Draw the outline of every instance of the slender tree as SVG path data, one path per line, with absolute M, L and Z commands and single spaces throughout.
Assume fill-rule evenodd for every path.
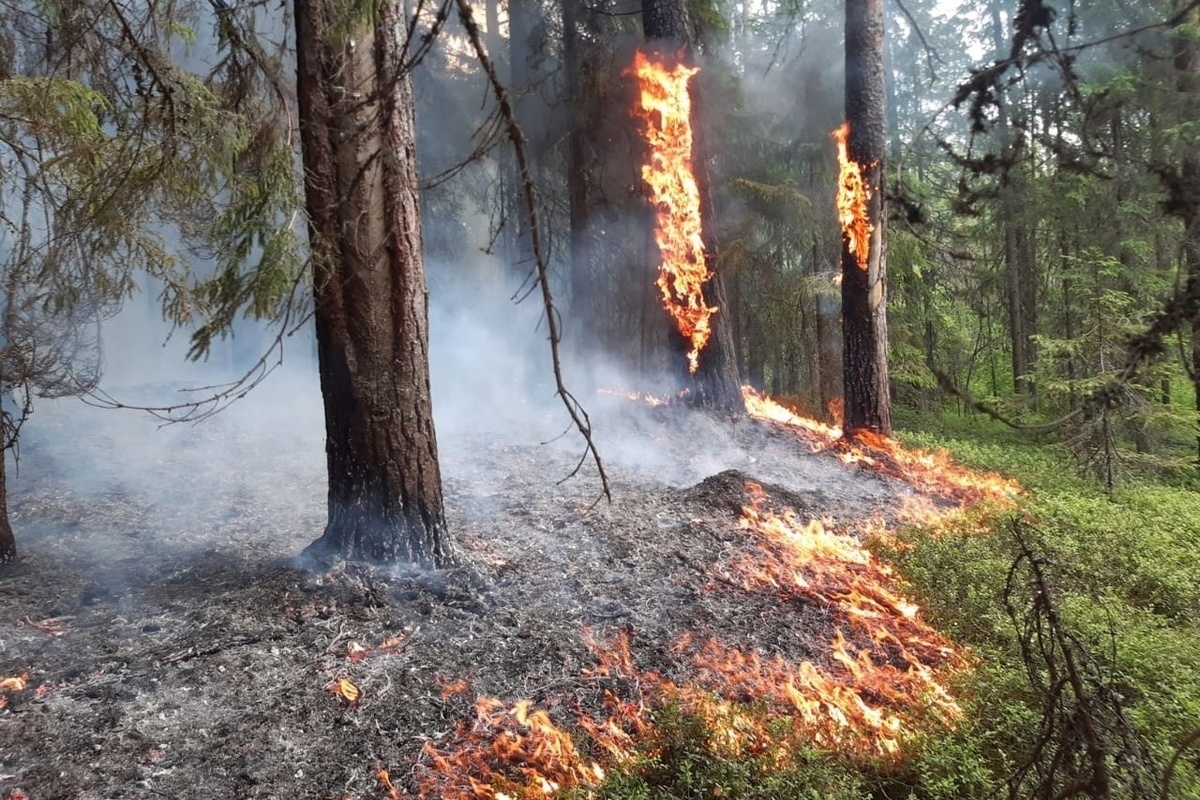
M 884 29 L 882 0 L 845 0 L 845 109 L 849 130 L 847 142 L 848 157 L 860 166 L 869 196 L 866 215 L 871 226 L 868 251 L 864 264 L 851 248 L 848 238 L 843 240 L 842 265 L 844 428 L 848 435 L 864 429 L 887 433 L 891 431 L 891 411 L 887 356 L 886 279 L 886 220 L 883 185 L 885 146 L 885 94 L 883 60 Z
M 313 554 L 441 566 L 453 561 L 447 534 L 429 385 L 427 305 L 416 175 L 415 122 L 399 2 L 348 3 L 337 0 L 296 0 L 297 85 L 313 276 L 319 368 L 324 403 L 329 481 L 327 525 L 323 536 L 309 548 Z

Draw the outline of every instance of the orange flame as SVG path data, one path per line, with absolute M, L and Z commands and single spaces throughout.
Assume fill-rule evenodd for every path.
M 357 704 L 361 696 L 361 691 L 359 687 L 347 678 L 341 677 L 325 688 L 340 697 L 352 706 Z
M 22 675 L 0 679 L 0 692 L 15 692 L 24 690 L 27 684 L 28 674 L 24 673 Z
M 699 352 L 706 346 L 711 334 L 711 318 L 717 309 L 704 302 L 703 287 L 711 276 L 706 263 L 702 233 L 699 189 L 693 172 L 692 157 L 693 137 L 690 116 L 692 106 L 687 83 L 700 70 L 680 64 L 669 67 L 652 56 L 638 51 L 632 70 L 639 82 L 640 106 L 636 112 L 645 122 L 644 135 L 650 150 L 649 162 L 642 167 L 642 176 L 650 190 L 656 213 L 655 239 L 662 258 L 657 285 L 660 289 L 664 306 L 691 347 L 687 355 L 690 373 L 697 370 Z
M 847 144 L 850 129 L 849 122 L 845 122 L 832 133 L 837 145 L 837 156 L 839 167 L 838 185 L 836 202 L 839 220 L 848 246 L 859 267 L 865 271 L 868 267 L 870 240 L 874 227 L 869 218 L 868 203 L 872 194 L 864 179 L 862 165 L 850 159 Z
M 378 645 L 370 648 L 353 641 L 347 645 L 346 658 L 352 661 L 362 661 L 374 656 L 392 654 L 400 651 L 406 643 L 405 637 L 401 633 L 390 637 Z
M 399 792 L 391 782 L 388 770 L 381 767 L 376 768 L 375 775 L 381 786 L 388 794 L 389 800 L 401 800 L 401 796 Z
M 418 791 L 421 798 L 485 798 L 490 799 L 549 796 L 562 789 L 597 785 L 606 773 L 600 764 L 579 750 L 569 733 L 554 724 L 546 710 L 533 708 L 531 701 L 522 700 L 510 706 L 495 698 L 481 696 L 476 700 L 475 719 L 470 723 L 461 723 L 449 742 L 452 749 L 442 749 L 427 742 L 422 753 L 430 760 L 418 770 Z M 589 719 L 588 732 L 603 751 L 620 755 L 631 738 L 614 720 L 604 723 Z

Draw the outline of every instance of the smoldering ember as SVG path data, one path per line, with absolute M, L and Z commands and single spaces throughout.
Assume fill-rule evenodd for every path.
M 198 427 L 166 429 L 150 448 L 133 421 L 100 411 L 86 423 L 54 407 L 25 444 L 12 514 L 25 533 L 25 560 L 4 582 L 0 630 L 6 674 L 22 683 L 5 689 L 0 729 L 6 792 L 20 786 L 31 797 L 387 797 L 382 775 L 400 796 L 461 797 L 540 796 L 545 787 L 595 784 L 650 726 L 651 705 L 675 694 L 711 714 L 746 748 L 785 746 L 738 716 L 757 702 L 813 740 L 890 757 L 919 726 L 951 723 L 958 712 L 948 682 L 968 657 L 922 623 L 890 575 L 860 544 L 905 514 L 929 514 L 1011 489 L 1007 482 L 964 484 L 968 474 L 922 464 L 910 468 L 884 452 L 847 453 L 819 432 L 761 418 L 725 419 L 682 406 L 600 394 L 594 413 L 612 475 L 614 502 L 595 505 L 594 480 L 557 483 L 579 455 L 570 444 L 540 445 L 558 419 L 533 415 L 503 434 L 449 428 L 442 439 L 448 507 L 463 566 L 441 572 L 375 568 L 349 563 L 314 572 L 294 559 L 323 519 L 319 411 L 314 403 L 284 404 L 268 389 Z

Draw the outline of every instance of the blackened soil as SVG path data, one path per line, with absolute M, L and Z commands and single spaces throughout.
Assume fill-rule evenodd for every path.
M 620 401 L 592 411 L 613 485 L 613 503 L 599 502 L 593 468 L 560 485 L 578 460 L 577 441 L 539 444 L 562 419 L 533 415 L 521 433 L 502 436 L 446 425 L 441 434 L 448 515 L 465 567 L 447 572 L 405 572 L 343 564 L 324 572 L 308 571 L 294 559 L 320 533 L 324 515 L 323 456 L 317 414 L 311 408 L 281 421 L 222 416 L 192 428 L 160 431 L 106 414 L 81 419 L 77 407 L 49 410 L 29 426 L 11 502 L 23 560 L 0 575 L 0 678 L 28 672 L 28 688 L 10 694 L 0 716 L 0 798 L 20 789 L 31 798 L 383 798 L 372 770 L 382 764 L 403 786 L 425 742 L 444 736 L 462 716 L 463 704 L 441 700 L 443 683 L 466 677 L 476 691 L 509 700 L 528 697 L 559 714 L 593 660 L 580 634 L 628 631 L 640 664 L 674 673 L 670 644 L 693 630 L 763 653 L 825 661 L 832 624 L 823 608 L 785 608 L 721 585 L 713 568 L 750 545 L 736 524 L 750 478 L 764 483 L 772 500 L 807 515 L 855 521 L 892 508 L 908 488 L 817 454 L 791 435 L 758 423 Z M 352 706 L 326 688 L 339 676 L 353 680 L 363 694 Z M 347 656 L 357 646 L 370 649 L 390 640 L 393 646 L 358 661 Z

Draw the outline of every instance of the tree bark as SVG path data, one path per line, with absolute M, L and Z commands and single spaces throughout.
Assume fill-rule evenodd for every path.
M 311 554 L 442 567 L 454 561 L 446 527 L 429 385 L 427 301 L 417 189 L 413 98 L 399 38 L 402 32 L 399 5 L 393 0 L 378 3 L 373 16 L 339 0 L 295 0 L 298 99 L 314 288 L 318 358 L 325 417 L 328 476 L 328 522 L 322 537 L 309 548 Z
M 867 211 L 872 226 L 867 263 L 861 266 L 844 236 L 841 255 L 842 277 L 844 430 L 848 436 L 865 429 L 890 434 L 892 423 L 887 357 L 886 280 L 886 217 L 884 204 L 885 100 L 883 57 L 883 0 L 846 0 L 845 67 L 845 105 L 849 131 L 847 142 L 848 156 L 860 165 L 870 195 Z
M 7 502 L 7 485 L 6 464 L 8 448 L 1 448 L 0 453 L 0 564 L 8 564 L 14 562 L 17 557 L 17 551 L 15 538 L 9 517 Z

